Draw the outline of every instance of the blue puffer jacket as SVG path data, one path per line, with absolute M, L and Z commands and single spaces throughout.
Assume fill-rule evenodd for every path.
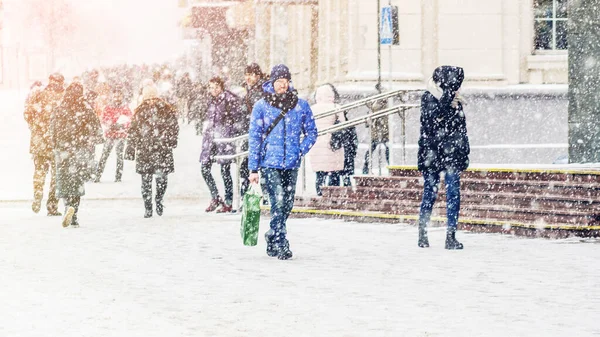
M 260 168 L 293 169 L 299 168 L 302 156 L 306 155 L 317 139 L 317 130 L 312 111 L 309 105 L 305 100 L 299 99 L 296 107 L 289 111 L 273 130 L 267 138 L 263 140 L 264 134 L 271 124 L 280 114 L 282 110 L 272 106 L 263 98 L 254 105 L 251 117 L 249 133 L 249 153 L 248 168 L 253 172 Z M 274 88 L 270 81 L 263 84 L 263 90 L 268 93 L 274 93 Z M 290 86 L 289 90 L 293 90 Z

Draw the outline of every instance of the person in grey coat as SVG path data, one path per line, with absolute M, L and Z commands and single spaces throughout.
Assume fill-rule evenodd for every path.
M 55 156 L 57 197 L 64 199 L 66 210 L 62 223 L 63 227 L 79 227 L 78 214 L 81 196 L 85 195 L 84 183 L 91 179 L 91 165 L 92 152 L 96 144 L 103 144 L 103 134 L 99 118 L 94 111 L 85 100 L 83 86 L 78 83 L 73 83 L 66 88 L 63 101 L 51 118 L 50 132 Z

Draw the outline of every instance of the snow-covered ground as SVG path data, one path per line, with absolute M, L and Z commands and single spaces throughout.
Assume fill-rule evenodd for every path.
M 295 258 L 285 262 L 267 257 L 262 239 L 257 247 L 243 247 L 239 232 L 240 215 L 204 214 L 208 196 L 197 162 L 200 140 L 189 126 L 184 126 L 176 156 L 176 173 L 170 176 L 164 216 L 144 219 L 138 179 L 131 162 L 126 162 L 123 184 L 113 183 L 114 158 L 109 160 L 102 184 L 87 184 L 87 193 L 82 202 L 79 229 L 62 229 L 60 219 L 30 212 L 32 164 L 27 151 L 29 133 L 21 117 L 19 101 L 6 111 L 0 128 L 2 163 L 0 187 L 0 336 L 268 336 L 600 336 L 600 326 L 595 319 L 600 316 L 600 268 L 600 246 L 598 241 L 524 239 L 498 235 L 459 233 L 459 238 L 465 245 L 465 251 L 447 251 L 443 249 L 444 230 L 431 229 L 431 249 L 416 248 L 416 228 L 401 224 L 370 224 L 314 219 L 294 219 L 289 221 L 289 237 Z M 262 219 L 261 232 L 266 231 L 267 219 Z

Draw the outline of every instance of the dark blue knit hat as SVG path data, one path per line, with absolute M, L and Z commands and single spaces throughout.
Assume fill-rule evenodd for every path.
M 271 71 L 270 78 L 271 83 L 276 81 L 276 80 L 284 78 L 288 80 L 291 80 L 291 74 L 288 67 L 284 64 L 281 64 L 274 66 Z

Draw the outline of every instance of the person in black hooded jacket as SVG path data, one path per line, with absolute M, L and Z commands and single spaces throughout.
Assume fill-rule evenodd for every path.
M 460 95 L 459 90 L 464 79 L 464 71 L 461 67 L 447 66 L 441 66 L 435 70 L 421 101 L 421 126 L 418 155 L 418 169 L 422 172 L 424 179 L 424 190 L 419 217 L 419 232 L 418 247 L 430 247 L 427 235 L 427 225 L 430 219 L 433 206 L 437 197 L 437 187 L 440 181 L 440 174 L 444 171 L 447 197 L 447 232 L 445 249 L 463 249 L 463 245 L 455 239 L 460 207 L 460 173 L 469 167 L 469 159 L 470 147 L 467 134 L 466 121 L 463 109 L 464 101 Z

